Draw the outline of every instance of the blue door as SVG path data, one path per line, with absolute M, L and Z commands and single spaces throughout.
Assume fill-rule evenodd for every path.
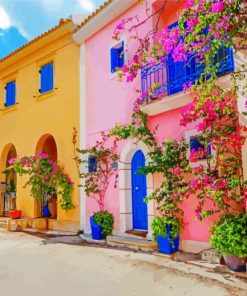
M 132 201 L 133 223 L 133 229 L 147 230 L 148 228 L 147 217 L 147 205 L 144 200 L 145 199 L 147 194 L 146 181 L 146 175 L 144 174 L 138 174 L 139 169 L 145 165 L 145 157 L 142 151 L 138 150 L 134 155 L 132 161 L 131 167 L 132 185 Z

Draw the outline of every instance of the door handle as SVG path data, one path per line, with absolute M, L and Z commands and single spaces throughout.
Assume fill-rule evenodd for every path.
M 135 189 L 136 190 L 138 190 L 140 188 L 136 186 Z

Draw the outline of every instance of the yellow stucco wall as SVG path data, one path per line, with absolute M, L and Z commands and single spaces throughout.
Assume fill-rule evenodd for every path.
M 79 180 L 75 164 L 73 160 L 72 129 L 75 126 L 79 132 L 79 46 L 74 43 L 69 29 L 57 28 L 65 32 L 56 40 L 50 42 L 50 36 L 41 38 L 42 47 L 37 49 L 33 44 L 34 50 L 27 55 L 25 50 L 18 52 L 19 58 L 17 62 L 10 64 L 12 57 L 9 58 L 7 67 L 0 62 L 0 105 L 1 109 L 0 114 L 0 152 L 1 158 L 0 167 L 1 171 L 5 168 L 6 146 L 10 143 L 14 145 L 19 156 L 30 155 L 34 155 L 38 141 L 45 134 L 49 134 L 54 137 L 57 147 L 58 159 L 75 184 L 72 198 L 75 208 L 67 212 L 61 209 L 58 202 L 57 213 L 57 221 L 62 229 L 66 230 L 66 223 L 71 230 L 70 224 L 75 231 L 79 229 L 79 191 L 77 187 Z M 24 188 L 25 178 L 17 176 L 17 209 L 22 210 L 23 217 L 29 217 L 34 218 L 37 216 L 36 209 L 36 204 L 34 200 L 30 195 L 30 187 Z M 39 96 L 39 66 L 52 60 L 54 64 L 54 84 L 55 90 L 49 94 Z M 13 78 L 16 80 L 17 102 L 16 106 L 8 108 L 4 108 L 4 99 L 5 93 L 4 89 L 6 81 Z M 1 175 L 1 180 L 5 179 L 5 175 Z M 53 222 L 53 229 L 57 228 Z

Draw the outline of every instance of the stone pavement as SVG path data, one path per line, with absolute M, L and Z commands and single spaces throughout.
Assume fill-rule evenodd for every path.
M 111 293 L 112 295 L 149 296 L 163 295 L 168 296 L 247 296 L 247 281 L 230 273 L 214 270 L 210 265 L 199 266 L 190 262 L 193 258 L 188 259 L 184 254 L 180 253 L 180 259 L 188 262 L 178 261 L 159 254 L 153 254 L 110 247 L 106 245 L 90 243 L 83 241 L 77 236 L 68 235 L 64 236 L 51 234 L 38 233 L 28 234 L 20 232 L 10 233 L 0 229 L 0 295 L 12 296 L 16 295 L 23 296 L 55 295 L 64 296 L 73 293 L 79 293 L 85 296 L 96 295 L 107 296 Z

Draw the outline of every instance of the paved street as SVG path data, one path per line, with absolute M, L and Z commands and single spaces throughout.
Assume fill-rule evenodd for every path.
M 95 295 L 130 296 L 134 295 L 151 296 L 157 295 L 172 296 L 202 296 L 206 295 L 215 296 L 227 296 L 234 295 L 239 296 L 246 295 L 245 292 L 226 289 L 223 285 L 216 282 L 185 274 L 169 269 L 152 264 L 145 263 L 139 259 L 141 254 L 135 254 L 131 252 L 94 247 L 82 245 L 73 245 L 65 243 L 58 243 L 57 238 L 44 239 L 32 235 L 21 233 L 10 233 L 0 230 L 0 296 L 24 296 L 57 295 L 61 296 L 84 295 L 84 296 Z M 66 239 L 70 241 L 71 237 Z

